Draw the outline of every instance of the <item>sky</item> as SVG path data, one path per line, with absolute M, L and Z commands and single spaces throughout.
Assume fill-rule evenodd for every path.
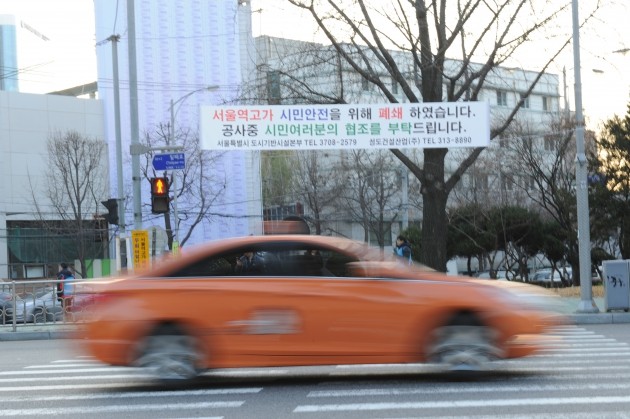
M 50 39 L 49 57 L 28 57 L 36 66 L 28 74 L 24 74 L 20 89 L 25 92 L 42 93 L 63 89 L 96 81 L 96 63 L 95 44 L 99 41 L 94 38 L 93 0 L 0 0 L 0 14 L 14 14 Z M 607 6 L 604 29 L 597 32 L 580 33 L 583 104 L 588 129 L 597 129 L 601 121 L 615 114 L 626 115 L 626 105 L 630 100 L 630 54 L 612 53 L 616 50 L 630 47 L 630 27 L 625 20 L 630 14 L 630 5 Z M 313 33 L 315 28 L 313 23 L 294 15 L 289 19 L 290 10 L 295 10 L 284 0 L 252 0 L 252 18 L 255 35 L 262 33 L 275 36 L 294 37 L 299 33 Z M 572 48 L 550 71 L 560 75 L 560 96 L 563 92 L 562 67 L 567 69 L 567 89 L 571 104 L 574 96 Z M 282 22 L 278 23 L 277 16 L 282 16 Z
M 0 0 L 0 14 L 14 15 L 51 40 L 46 42 L 50 46 L 46 50 L 48 55 L 43 57 L 28 55 L 27 62 L 33 66 L 29 72 L 22 75 L 24 82 L 20 81 L 20 91 L 38 93 L 55 91 L 96 81 L 96 54 L 95 50 L 93 4 L 92 0 Z M 19 50 L 18 55 L 28 53 Z

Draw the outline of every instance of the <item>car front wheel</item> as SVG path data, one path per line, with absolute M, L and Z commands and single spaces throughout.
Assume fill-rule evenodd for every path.
M 171 326 L 157 328 L 140 343 L 134 365 L 147 371 L 152 376 L 165 383 L 178 383 L 193 379 L 198 375 L 198 368 L 200 356 L 196 343 L 196 339 L 186 334 L 178 328 Z
M 490 362 L 503 357 L 503 351 L 496 345 L 496 332 L 490 328 L 468 318 L 460 318 L 434 330 L 432 336 L 431 343 L 427 351 L 427 360 L 432 363 L 440 364 L 455 372 L 464 371 L 483 371 L 488 369 Z

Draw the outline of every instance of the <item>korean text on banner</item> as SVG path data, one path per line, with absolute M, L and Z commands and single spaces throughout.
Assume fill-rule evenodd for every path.
M 424 148 L 487 147 L 490 140 L 489 102 L 442 102 L 437 103 L 304 105 L 234 106 L 201 106 L 200 121 L 202 148 L 209 150 L 278 150 L 335 149 Z

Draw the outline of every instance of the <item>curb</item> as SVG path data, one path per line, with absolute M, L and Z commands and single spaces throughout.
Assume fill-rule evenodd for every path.
M 0 341 L 17 341 L 38 340 L 61 339 L 73 339 L 77 338 L 77 334 L 74 332 L 44 331 L 30 332 L 25 332 L 18 331 L 14 332 L 4 332 L 0 333 Z
M 47 328 L 51 330 L 29 330 L 23 331 L 18 329 L 14 332 L 11 330 L 6 331 L 0 330 L 0 341 L 16 341 L 39 340 L 66 339 L 79 339 L 81 334 L 76 327 L 64 327 L 64 330 L 60 330 L 53 325 L 51 326 L 42 326 L 42 329 Z
M 584 314 L 572 314 L 568 315 L 570 322 L 574 324 L 619 324 L 630 323 L 630 313 L 622 312 L 600 312 L 602 313 Z

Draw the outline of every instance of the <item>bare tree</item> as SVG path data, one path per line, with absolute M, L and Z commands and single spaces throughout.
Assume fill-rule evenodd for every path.
M 199 139 L 187 128 L 181 128 L 174 134 L 175 141 L 178 146 L 182 147 L 181 152 L 185 153 L 186 159 L 185 169 L 167 175 L 169 182 L 172 198 L 169 212 L 162 214 L 168 239 L 168 247 L 172 250 L 175 231 L 179 232 L 178 240 L 181 246 L 185 245 L 195 230 L 202 222 L 219 215 L 212 210 L 215 204 L 225 191 L 226 181 L 220 170 L 216 170 L 216 164 L 220 161 L 221 153 L 206 151 L 201 149 Z M 156 148 L 168 146 L 170 141 L 170 126 L 165 124 L 159 124 L 153 132 L 145 132 L 143 144 L 151 148 Z M 154 152 L 149 152 L 144 166 L 140 169 L 148 183 L 150 178 L 164 175 L 155 171 L 151 163 Z M 178 205 L 177 218 L 174 209 L 175 198 Z M 177 177 L 175 189 L 174 175 Z
M 533 40 L 546 40 L 544 46 L 538 49 L 539 72 L 520 89 L 521 100 L 498 120 L 491 133 L 492 138 L 499 136 L 507 129 L 552 62 L 570 42 L 571 34 L 557 36 L 557 28 L 562 26 L 559 18 L 568 18 L 569 1 L 557 2 L 538 2 L 531 0 L 501 0 L 492 4 L 481 0 L 455 1 L 395 0 L 391 2 L 371 2 L 364 0 L 289 0 L 290 3 L 310 13 L 342 63 L 351 68 L 366 83 L 372 86 L 390 102 L 400 102 L 393 89 L 401 89 L 406 102 L 478 101 L 483 89 L 492 86 L 498 67 L 504 65 Z M 478 148 L 471 150 L 458 166 L 445 171 L 445 162 L 449 149 L 424 149 L 422 163 L 399 149 L 390 150 L 420 182 L 423 201 L 422 252 L 420 261 L 444 272 L 447 260 L 446 245 L 447 228 L 446 207 L 449 195 L 464 173 L 476 160 L 484 149 Z M 345 91 L 332 92 L 327 88 L 320 97 L 322 103 L 347 103 Z M 411 65 L 391 51 L 403 51 L 412 57 Z M 598 2 L 590 6 L 594 12 L 600 6 Z M 470 33 L 471 27 L 477 28 L 475 33 Z
M 106 195 L 108 189 L 107 178 L 107 167 L 104 162 L 107 144 L 102 140 L 88 138 L 75 131 L 52 133 L 47 142 L 47 173 L 44 191 L 46 200 L 41 200 L 36 190 L 35 185 L 31 184 L 32 199 L 41 224 L 47 229 L 51 237 L 58 236 L 51 244 L 62 259 L 77 258 L 81 267 L 74 267 L 80 276 L 87 272 L 86 259 L 102 258 L 107 241 L 102 241 L 104 231 L 98 216 L 101 201 Z
M 295 159 L 294 152 L 289 150 L 270 150 L 261 153 L 261 170 L 263 197 L 263 207 L 276 206 L 282 206 L 293 200 L 293 196 L 290 196 L 291 187 L 295 173 Z
M 369 242 L 370 234 L 374 235 L 380 248 L 391 244 L 391 225 L 400 208 L 400 185 L 397 168 L 392 168 L 394 161 L 393 157 L 386 151 L 370 152 L 363 150 L 348 151 L 346 157 L 342 162 L 345 189 L 342 196 L 345 203 L 343 211 L 349 213 L 353 220 L 360 223 L 364 229 L 364 240 Z
M 326 220 L 330 218 L 330 214 L 338 211 L 339 195 L 343 188 L 343 181 L 333 168 L 336 163 L 327 152 L 311 150 L 297 153 L 295 157 L 296 161 L 293 180 L 294 193 L 304 204 L 308 210 L 309 215 L 308 220 L 314 227 L 315 234 L 320 235 L 324 230 Z
M 576 151 L 573 133 L 574 122 L 565 118 L 560 118 L 553 121 L 541 131 L 539 126 L 533 128 L 525 124 L 514 124 L 507 135 L 511 158 L 505 163 L 521 176 L 516 185 L 526 193 L 529 201 L 542 211 L 543 218 L 552 220 L 558 225 L 566 239 L 566 259 L 575 268 L 573 279 L 575 285 L 579 285 L 577 224 L 575 184 L 575 159 Z M 586 148 L 593 154 L 595 142 L 591 132 L 587 132 Z

